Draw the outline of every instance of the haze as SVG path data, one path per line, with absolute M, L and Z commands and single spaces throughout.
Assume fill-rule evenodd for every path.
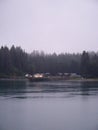
M 48 53 L 55 52 L 59 53 L 64 52 L 80 52 L 84 50 L 91 51 L 97 51 L 98 47 L 98 1 L 96 0 L 0 0 L 0 46 L 2 45 L 6 45 L 10 47 L 13 43 L 16 46 L 20 46 L 28 52 L 32 52 L 33 50 L 37 50 L 41 51 L 42 50 Z

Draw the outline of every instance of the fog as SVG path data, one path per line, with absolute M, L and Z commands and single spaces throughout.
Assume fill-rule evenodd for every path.
M 98 1 L 96 0 L 43 0 L 0 0 L 0 45 L 6 45 L 10 47 L 13 44 L 17 46 L 20 46 L 28 52 L 32 52 L 32 50 L 42 50 L 49 53 L 50 52 L 54 52 L 58 53 L 65 52 L 80 52 L 84 50 L 91 51 L 97 51 L 98 45 Z

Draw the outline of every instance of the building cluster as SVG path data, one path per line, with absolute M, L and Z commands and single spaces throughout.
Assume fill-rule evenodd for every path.
M 42 78 L 46 77 L 50 78 L 54 77 L 65 78 L 82 78 L 81 75 L 80 75 L 76 73 L 58 73 L 54 75 L 52 75 L 49 73 L 36 73 L 32 75 L 30 74 L 26 74 L 25 77 L 28 78 Z

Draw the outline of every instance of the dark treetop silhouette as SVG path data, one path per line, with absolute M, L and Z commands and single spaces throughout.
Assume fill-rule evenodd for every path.
M 92 78 L 98 77 L 98 53 L 89 53 L 85 51 L 84 50 L 82 54 L 79 53 L 75 54 L 66 53 L 56 54 L 57 53 L 49 54 L 45 54 L 44 52 L 34 51 L 30 54 L 27 53 L 19 47 L 12 46 L 10 49 L 6 46 L 0 48 L 0 77 L 15 76 L 21 76 L 27 73 L 31 74 L 38 73 L 50 73 L 53 75 L 57 74 L 58 73 L 75 73 L 80 74 L 84 77 L 94 77 Z

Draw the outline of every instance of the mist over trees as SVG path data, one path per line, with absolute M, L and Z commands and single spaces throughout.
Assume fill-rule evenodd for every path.
M 13 76 L 22 76 L 26 74 L 27 73 L 31 74 L 38 73 L 49 73 L 53 75 L 55 75 L 58 73 L 75 73 L 80 74 L 84 77 L 98 77 L 98 54 L 93 52 L 94 53 L 89 53 L 85 51 L 84 50 L 82 54 L 79 53 L 75 54 L 66 53 L 56 54 L 57 53 L 49 54 L 45 54 L 44 52 L 34 51 L 30 54 L 26 53 L 21 47 L 18 47 L 12 46 L 10 49 L 6 46 L 0 48 L 0 77 Z

